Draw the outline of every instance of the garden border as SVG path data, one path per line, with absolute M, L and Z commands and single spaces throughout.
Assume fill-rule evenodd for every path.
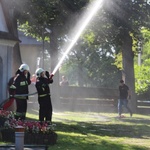
M 24 148 L 44 148 L 44 150 L 48 150 L 48 145 L 24 145 Z M 15 148 L 15 145 L 0 145 L 0 148 Z

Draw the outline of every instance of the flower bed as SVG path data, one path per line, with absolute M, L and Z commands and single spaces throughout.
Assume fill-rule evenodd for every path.
M 25 138 L 24 142 L 25 144 L 29 144 L 44 145 L 52 145 L 56 144 L 57 138 L 57 134 L 54 132 L 52 132 L 47 134 L 39 133 L 25 133 L 25 137 L 24 140 Z
M 10 111 L 0 110 L 0 127 L 3 127 L 6 120 L 11 119 L 13 118 L 14 114 L 14 113 Z
M 2 140 L 4 142 L 10 142 L 14 143 L 15 141 L 15 134 L 14 130 L 10 129 L 3 129 L 1 130 Z
M 2 141 L 15 143 L 15 129 L 17 126 L 21 126 L 24 127 L 25 131 L 24 136 L 24 143 L 27 144 L 38 144 L 43 145 L 41 144 L 48 145 L 52 145 L 56 144 L 57 139 L 57 135 L 54 131 L 54 125 L 53 125 L 48 122 L 31 121 L 27 121 L 15 120 L 14 117 L 12 117 L 11 113 L 5 113 L 7 117 L 2 117 L 6 120 L 3 123 L 3 125 L 1 127 Z M 0 115 L 1 117 L 1 113 Z M 4 112 L 3 113 L 4 115 Z
M 31 133 L 25 132 L 24 135 L 24 144 L 29 144 L 44 145 L 52 145 L 56 144 L 57 140 L 57 134 L 55 132 L 47 133 Z M 11 129 L 4 129 L 2 130 L 1 131 L 2 137 L 2 141 L 4 142 L 8 142 L 15 143 L 15 131 Z
M 7 119 L 3 117 L 0 116 L 0 127 L 3 127 L 5 122 Z

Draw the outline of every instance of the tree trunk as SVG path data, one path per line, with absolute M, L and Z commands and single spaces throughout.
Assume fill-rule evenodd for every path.
M 83 77 L 83 69 L 81 64 L 78 64 L 78 83 L 79 87 L 83 87 L 84 86 Z
M 52 32 L 50 36 L 50 48 L 51 64 L 51 72 L 53 72 L 53 71 L 56 66 L 58 62 L 58 50 L 57 35 L 57 29 L 55 26 L 52 30 Z M 51 87 L 52 102 L 55 110 L 59 110 L 60 106 L 59 108 L 60 102 L 60 95 L 59 80 L 59 70 L 57 70 L 57 71 L 54 76 L 54 78 L 53 76 L 54 81 Z
M 136 112 L 137 104 L 137 102 L 135 94 L 135 85 L 134 70 L 134 64 L 133 60 L 134 56 L 132 49 L 132 37 L 130 36 L 128 31 L 125 31 L 124 35 L 122 48 L 123 68 L 124 78 L 125 82 L 129 87 L 131 94 L 131 101 L 130 99 L 131 103 L 130 102 L 131 106 L 133 112 Z

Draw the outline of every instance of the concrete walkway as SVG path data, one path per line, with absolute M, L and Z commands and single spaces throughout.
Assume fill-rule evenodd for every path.
M 36 145 L 25 145 L 24 148 L 24 150 L 46 150 L 49 148 L 47 146 L 43 145 L 38 145 L 40 146 Z M 0 150 L 15 150 L 15 145 L 0 145 Z

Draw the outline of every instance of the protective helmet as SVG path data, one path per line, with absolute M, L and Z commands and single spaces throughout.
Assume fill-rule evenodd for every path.
M 22 72 L 26 70 L 29 71 L 29 66 L 26 64 L 22 64 L 19 68 L 20 71 Z
M 40 74 L 46 70 L 41 69 L 43 68 L 38 68 L 35 73 L 37 77 L 40 77 Z

